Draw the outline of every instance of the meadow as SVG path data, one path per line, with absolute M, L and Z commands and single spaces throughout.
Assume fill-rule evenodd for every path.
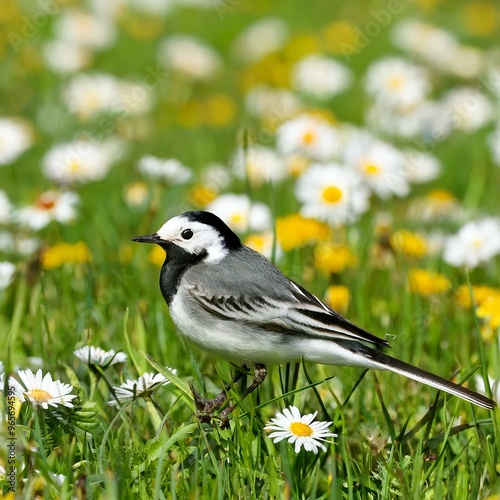
M 190 386 L 213 398 L 234 375 L 236 368 L 189 345 L 175 329 L 157 283 L 164 251 L 130 241 L 134 236 L 153 233 L 169 218 L 188 210 L 210 210 L 223 218 L 247 244 L 269 257 L 283 272 L 358 325 L 391 342 L 391 355 L 500 400 L 500 11 L 494 1 L 454 2 L 436 0 L 349 2 L 210 0 L 48 0 L 36 2 L 1 0 L 0 19 L 0 368 L 3 396 L 0 405 L 0 498 L 407 499 L 500 499 L 500 412 L 483 409 L 392 373 L 301 363 L 271 367 L 265 382 L 245 400 L 239 398 L 253 374 L 230 387 L 229 394 L 238 405 L 225 428 L 215 412 L 211 419 L 197 413 Z M 302 415 L 316 414 L 331 434 L 313 451 L 270 437 L 270 420 L 294 405 Z

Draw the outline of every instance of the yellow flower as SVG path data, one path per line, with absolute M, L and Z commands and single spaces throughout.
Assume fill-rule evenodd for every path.
M 354 45 L 356 33 L 355 28 L 351 22 L 340 20 L 327 25 L 323 30 L 323 38 L 326 49 L 333 54 L 344 54 L 345 47 L 348 46 Z
M 152 249 L 149 254 L 149 261 L 153 264 L 158 266 L 162 266 L 165 260 L 165 251 L 159 246 L 155 245 Z
M 217 192 L 213 189 L 209 187 L 199 185 L 192 188 L 189 193 L 189 198 L 191 202 L 198 207 L 204 207 L 214 200 L 217 196 Z
M 331 285 L 326 291 L 325 299 L 325 303 L 330 307 L 336 311 L 342 314 L 346 312 L 350 299 L 350 293 L 348 288 L 342 285 Z
M 463 11 L 463 20 L 468 30 L 472 35 L 479 36 L 488 36 L 495 32 L 498 27 L 498 22 L 497 7 L 493 1 L 476 1 L 464 6 Z
M 390 242 L 393 248 L 397 253 L 401 253 L 408 257 L 421 258 L 425 256 L 427 252 L 428 245 L 425 239 L 420 235 L 416 233 L 404 230 L 394 232 L 390 239 Z
M 500 294 L 496 294 L 486 298 L 476 310 L 477 316 L 488 321 L 488 326 L 495 329 L 500 327 Z
M 305 218 L 298 214 L 295 214 L 284 217 L 278 218 L 276 224 L 277 239 L 282 249 L 286 251 L 319 241 L 325 240 L 330 237 L 330 228 L 325 224 L 314 219 Z
M 83 242 L 78 242 L 73 244 L 63 242 L 65 243 L 60 243 L 46 249 L 42 254 L 41 259 L 42 265 L 44 269 L 53 269 L 59 267 L 64 264 L 74 264 L 90 262 L 91 260 L 91 255 L 88 246 Z
M 323 243 L 317 246 L 314 251 L 315 265 L 317 268 L 327 273 L 340 273 L 347 267 L 355 267 L 357 264 L 357 259 L 348 246 L 344 244 L 329 243 Z
M 409 282 L 411 291 L 422 296 L 428 296 L 443 293 L 450 289 L 451 285 L 450 281 L 442 274 L 429 271 L 424 269 L 417 268 L 415 269 L 411 269 L 409 273 Z
M 236 114 L 236 106 L 234 100 L 229 96 L 221 94 L 215 94 L 206 99 L 204 103 L 204 116 L 206 124 L 213 126 L 222 126 L 232 122 Z
M 473 285 L 472 288 L 472 294 L 476 305 L 480 305 L 485 302 L 489 298 L 495 296 L 500 296 L 500 289 L 495 288 L 481 285 Z M 471 307 L 471 292 L 468 285 L 461 285 L 458 289 L 455 295 L 455 299 L 460 306 L 466 308 Z

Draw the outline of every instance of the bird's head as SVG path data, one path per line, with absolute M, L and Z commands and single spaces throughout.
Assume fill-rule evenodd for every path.
M 210 212 L 200 211 L 190 211 L 170 219 L 154 234 L 135 237 L 132 241 L 147 243 L 154 243 L 160 245 L 166 252 L 177 249 L 181 249 L 194 257 L 202 257 L 203 261 L 213 263 L 220 261 L 227 255 L 229 251 L 238 249 L 241 245 L 239 237 L 218 217 Z

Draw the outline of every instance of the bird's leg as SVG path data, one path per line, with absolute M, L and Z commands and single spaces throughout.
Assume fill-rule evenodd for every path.
M 213 411 L 219 408 L 227 399 L 227 391 L 231 388 L 231 384 L 225 383 L 224 388 L 218 396 L 211 400 L 207 400 L 200 394 L 195 390 L 192 384 L 190 384 L 190 388 L 193 394 L 194 399 L 197 410 L 202 413 L 209 414 L 213 413 Z M 237 383 L 245 374 L 248 369 L 244 364 L 236 373 L 232 380 L 232 384 Z
M 261 364 L 256 364 L 254 371 L 254 379 L 252 383 L 242 394 L 240 398 L 242 400 L 251 393 L 265 380 L 267 373 L 267 369 L 265 365 Z M 232 403 L 220 413 L 222 422 L 221 427 L 227 426 L 229 414 L 236 408 L 237 404 L 236 403 Z

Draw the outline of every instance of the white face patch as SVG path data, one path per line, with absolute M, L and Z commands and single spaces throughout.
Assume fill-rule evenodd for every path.
M 227 255 L 228 251 L 225 247 L 224 242 L 218 231 L 209 225 L 190 220 L 183 216 L 176 216 L 165 223 L 157 232 L 157 233 L 162 240 L 171 242 L 181 248 L 194 255 L 198 255 L 206 251 L 208 255 L 202 261 L 209 263 L 217 263 Z M 189 239 L 181 235 L 187 230 L 192 230 L 192 235 Z M 185 236 L 190 233 L 186 231 Z

